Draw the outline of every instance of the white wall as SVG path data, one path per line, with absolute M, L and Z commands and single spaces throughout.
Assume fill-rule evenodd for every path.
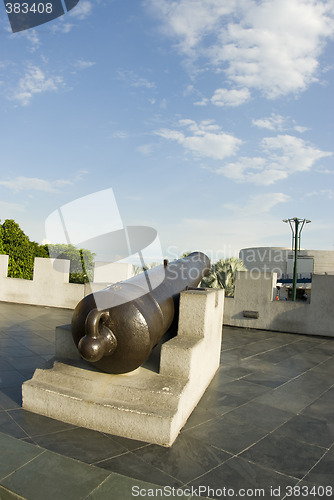
M 257 269 L 269 272 L 276 272 L 279 277 L 283 274 L 292 274 L 293 264 L 293 255 L 291 248 L 275 247 L 256 247 L 252 248 L 245 248 L 240 251 L 239 256 L 243 261 L 247 270 Z M 299 252 L 298 267 L 298 274 L 322 273 L 325 272 L 330 273 L 334 273 L 334 251 L 330 250 L 326 251 L 318 250 L 307 250 L 303 249 Z
M 70 261 L 58 259 L 36 258 L 34 267 L 33 280 L 28 280 L 16 278 L 8 278 L 8 255 L 0 255 L 0 301 L 30 304 L 35 305 L 41 305 L 74 309 L 80 300 L 85 296 L 92 292 L 103 288 L 109 284 L 128 278 L 129 270 L 132 266 L 125 264 L 112 264 L 103 268 L 97 263 L 98 268 L 102 272 L 106 282 L 101 282 L 101 272 L 97 276 L 100 281 L 98 283 L 78 284 L 69 283 L 69 271 Z
M 274 300 L 277 275 L 270 273 L 262 273 L 257 275 L 257 279 L 252 279 L 250 272 L 245 271 L 238 273 L 234 298 L 226 297 L 224 311 L 224 324 L 234 326 L 315 335 L 334 336 L 334 310 L 333 306 L 334 294 L 334 275 L 313 275 L 311 299 L 310 303 L 279 300 Z M 258 312 L 258 318 L 250 318 L 244 317 L 244 311 L 251 311 Z

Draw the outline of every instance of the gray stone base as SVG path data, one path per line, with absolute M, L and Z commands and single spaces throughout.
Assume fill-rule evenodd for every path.
M 99 431 L 165 446 L 171 446 L 188 418 L 202 396 L 219 366 L 222 335 L 224 290 L 189 290 L 181 294 L 178 335 L 162 345 L 159 372 L 153 370 L 145 365 L 128 374 L 114 375 L 98 372 L 87 363 L 81 360 L 72 340 L 70 327 L 57 327 L 56 332 L 56 361 L 48 367 L 36 369 L 32 379 L 22 385 L 23 407 L 27 410 L 65 422 Z

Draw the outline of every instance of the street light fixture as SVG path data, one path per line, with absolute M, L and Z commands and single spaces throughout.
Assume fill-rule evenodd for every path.
M 289 219 L 284 219 L 282 222 L 289 223 L 292 233 L 292 250 L 294 253 L 294 259 L 293 282 L 293 288 L 292 301 L 296 301 L 297 277 L 297 269 L 298 251 L 300 251 L 301 233 L 305 223 L 310 223 L 312 220 L 304 219 L 300 219 L 296 217 Z M 294 227 L 292 226 L 294 222 Z

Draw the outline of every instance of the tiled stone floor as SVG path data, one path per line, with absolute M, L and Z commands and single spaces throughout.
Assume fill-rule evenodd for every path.
M 36 367 L 53 356 L 55 327 L 70 322 L 72 312 L 68 310 L 4 303 L 0 303 L 0 500 L 15 498 L 63 500 L 122 500 L 147 497 L 156 498 L 180 498 L 180 487 L 185 489 L 184 498 L 231 498 L 233 492 L 240 497 L 285 498 L 325 499 L 334 497 L 334 338 L 317 337 L 224 327 L 221 367 L 172 447 L 168 448 L 118 437 L 80 428 L 30 413 L 21 408 L 21 384 L 31 377 Z

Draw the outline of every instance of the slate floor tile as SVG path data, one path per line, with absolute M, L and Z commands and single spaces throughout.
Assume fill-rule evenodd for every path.
M 246 381 L 245 379 L 240 379 L 242 380 L 237 380 L 227 383 L 222 386 L 221 390 L 225 393 L 241 397 L 248 401 L 268 392 L 270 389 L 266 387 Z
M 222 365 L 220 368 L 220 372 L 225 374 L 231 378 L 236 379 L 240 379 L 252 374 L 252 370 L 240 367 L 241 366 L 232 366 L 234 367 Z
M 20 408 L 22 404 L 22 388 L 20 384 L 14 387 L 10 387 L 0 388 L 0 408 L 7 410 L 16 408 Z
M 287 382 L 291 378 L 287 375 L 278 370 L 273 369 L 271 370 L 264 370 L 258 371 L 247 376 L 242 380 L 271 388 L 275 388 Z
M 28 434 L 13 420 L 7 411 L 1 411 L 0 414 L 0 432 L 1 432 L 18 439 L 23 438 L 27 438 Z
M 109 477 L 96 489 L 88 496 L 86 500 L 109 500 L 112 498 L 116 500 L 120 499 L 123 500 L 132 500 L 135 498 L 171 498 L 171 494 L 172 490 L 167 488 L 165 491 L 161 486 L 147 482 L 142 481 L 119 475 L 115 473 L 111 473 Z M 186 494 L 183 496 L 181 490 L 179 490 L 177 495 L 173 496 L 177 498 L 182 498 L 185 500 L 190 500 L 190 496 Z
M 304 409 L 302 413 L 303 414 L 326 420 L 331 423 L 334 419 L 334 387 L 323 393 L 322 395 Z
M 128 451 L 133 451 L 135 450 L 143 447 L 149 445 L 149 443 L 142 441 L 131 439 L 125 437 L 102 433 L 124 448 Z
M 30 461 L 39 455 L 44 453 L 44 450 L 18 440 L 0 432 L 0 447 L 1 451 L 0 456 L 0 480 L 2 484 L 3 479 L 17 469 Z
M 334 375 L 334 357 L 332 354 L 331 358 L 322 363 L 319 364 L 314 367 L 313 366 L 313 370 L 317 372 L 321 372 L 327 374 L 328 377 L 333 377 Z
M 17 370 L 10 370 L 6 371 L 0 371 L 0 389 L 3 387 L 13 387 L 19 385 L 23 383 L 25 379 L 24 378 Z
M 260 404 L 255 400 L 239 407 L 229 412 L 228 416 L 235 419 L 235 421 L 242 421 L 260 428 L 268 432 L 273 430 L 284 423 L 290 420 L 296 414 L 283 410 L 278 409 L 267 405 Z
M 303 391 L 294 385 L 293 386 L 293 380 L 257 398 L 258 403 L 272 406 L 275 408 L 281 409 L 292 412 L 297 413 L 301 412 L 304 408 L 312 403 L 317 397 L 316 393 L 309 394 L 307 390 Z M 318 394 L 321 390 L 317 390 Z
M 275 497 L 271 495 L 272 490 L 277 490 L 278 488 L 283 492 L 288 485 L 293 486 L 297 481 L 296 479 L 262 467 L 257 464 L 251 463 L 239 457 L 235 457 L 192 482 L 188 485 L 197 488 L 202 487 L 206 488 L 206 495 L 213 498 L 219 498 L 214 493 L 226 488 L 224 497 L 221 493 L 220 498 L 238 497 L 251 498 L 249 497 L 270 499 Z M 249 489 L 251 494 L 247 496 L 245 494 Z
M 231 415 L 231 418 L 228 414 L 185 431 L 184 433 L 196 439 L 230 453 L 236 454 L 249 447 L 267 434 L 267 430 L 255 426 L 249 422 L 236 421 Z
M 27 464 L 14 472 L 2 480 L 1 484 L 15 493 L 29 499 L 38 500 L 44 500 L 47 498 L 54 500 L 81 500 L 85 498 L 109 476 L 108 472 L 61 456 L 47 451 L 45 451 Z
M 40 356 L 22 356 L 20 357 L 16 357 L 9 360 L 8 363 L 14 368 L 19 371 L 26 369 L 36 368 L 44 364 L 45 360 Z
M 326 449 L 313 445 L 303 443 L 289 438 L 284 438 L 278 435 L 274 432 L 242 453 L 241 457 L 278 472 L 292 476 L 301 480 L 307 473 L 318 461 L 325 453 Z
M 332 447 L 321 459 L 307 475 L 303 479 L 308 483 L 312 485 L 316 485 L 324 487 L 329 486 L 333 486 L 333 498 L 334 496 L 334 473 L 333 475 L 334 467 L 334 447 Z
M 0 499 L 3 500 L 26 500 L 22 497 L 17 495 L 5 488 L 0 485 Z
M 15 369 L 8 361 L 9 360 L 4 357 L 5 356 L 1 356 L 0 359 L 0 370 L 3 371 L 9 371 Z M 0 351 L 3 355 L 2 349 L 0 346 Z
M 311 444 L 326 448 L 329 448 L 334 442 L 334 421 L 327 421 L 311 417 L 306 414 L 298 415 L 292 418 L 276 431 L 276 435 L 297 440 L 302 442 Z
M 189 429 L 196 426 L 213 419 L 217 417 L 217 415 L 213 412 L 208 409 L 198 406 L 193 410 L 193 412 L 192 413 L 183 427 L 181 431 L 182 432 L 185 430 Z
M 209 445 L 192 437 L 188 433 L 183 433 L 177 439 L 171 448 L 165 448 L 157 445 L 153 445 L 136 450 L 133 454 L 139 457 L 144 461 L 184 483 L 186 483 L 205 473 L 230 458 L 230 454 Z
M 24 430 L 27 436 L 33 437 L 35 436 L 49 434 L 65 430 L 71 429 L 75 426 L 47 417 L 34 413 L 28 411 L 21 408 L 19 409 L 8 411 L 8 413 L 13 420 L 20 428 Z
M 221 415 L 243 404 L 248 400 L 248 396 L 244 397 L 226 393 L 214 390 L 207 390 L 202 397 L 197 406 L 197 408 L 201 408 L 205 410 L 215 414 L 217 416 Z
M 90 464 L 109 458 L 121 455 L 127 452 L 127 449 L 106 435 L 92 430 L 78 427 L 49 434 L 36 436 L 32 437 L 34 443 L 41 447 L 68 457 Z
M 175 478 L 143 461 L 132 452 L 127 452 L 126 454 L 110 459 L 104 460 L 94 465 L 113 472 L 142 481 L 150 482 L 157 485 L 164 486 L 166 485 L 177 488 L 181 487 L 183 483 Z

